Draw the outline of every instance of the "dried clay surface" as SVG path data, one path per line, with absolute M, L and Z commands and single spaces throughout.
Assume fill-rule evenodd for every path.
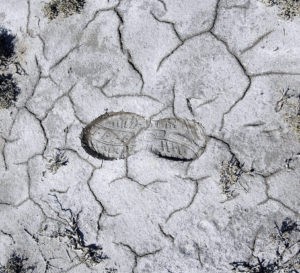
M 235 273 L 300 273 L 300 0 L 294 0 L 4 0 L 0 0 L 0 273 Z

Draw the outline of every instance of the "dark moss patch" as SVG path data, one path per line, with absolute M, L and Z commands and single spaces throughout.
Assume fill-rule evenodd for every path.
M 54 19 L 61 14 L 66 17 L 70 16 L 76 13 L 80 13 L 83 9 L 85 4 L 85 0 L 53 0 L 44 5 L 43 11 L 45 15 L 49 20 L 53 20 Z
M 269 260 L 257 257 L 253 255 L 255 261 L 247 261 L 235 262 L 231 263 L 232 267 L 232 271 L 236 272 L 257 273 L 299 273 L 300 265 L 300 226 L 294 221 L 288 218 L 287 218 L 279 225 L 275 222 L 275 228 L 276 232 L 271 234 L 270 236 L 273 240 L 275 244 L 274 253 L 271 253 L 273 258 Z
M 12 63 L 14 58 L 15 52 L 15 42 L 16 36 L 15 36 L 7 31 L 9 30 L 3 29 L 5 28 L 0 27 L 0 68 L 3 67 L 5 67 Z
M 12 75 L 13 74 L 0 74 L 0 108 L 8 109 L 13 103 L 17 101 L 17 98 L 20 92 L 20 90 L 15 81 Z
M 10 257 L 5 266 L 0 266 L 0 273 L 27 273 L 32 272 L 35 270 L 35 266 L 28 266 L 24 264 L 29 260 L 26 257 L 13 253 Z

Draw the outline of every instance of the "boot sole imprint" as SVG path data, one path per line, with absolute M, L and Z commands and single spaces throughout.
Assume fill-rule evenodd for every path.
M 183 120 L 172 118 L 166 118 L 152 122 L 149 132 L 150 137 L 146 137 L 149 139 L 148 144 L 150 151 L 159 156 L 167 159 L 179 161 L 189 161 L 193 160 L 198 157 L 198 154 L 201 147 L 201 139 L 198 135 L 195 126 Z
M 84 128 L 82 134 L 82 145 L 86 152 L 94 157 L 107 160 L 122 159 L 128 157 L 137 146 L 141 149 L 146 149 L 158 156 L 164 158 L 171 160 L 184 161 L 191 161 L 198 157 L 198 153 L 205 137 L 201 137 L 197 134 L 196 125 L 181 119 L 168 118 L 152 121 L 149 127 L 145 118 L 136 114 L 127 112 L 117 112 L 115 113 L 107 113 L 98 117 Z M 139 138 L 140 144 L 136 146 L 135 137 L 144 129 L 146 129 L 142 138 Z
M 116 112 L 114 113 L 107 113 L 100 116 L 85 127 L 83 130 L 81 139 L 82 145 L 86 152 L 94 157 L 107 160 L 122 159 L 127 158 L 129 150 L 128 152 L 129 145 L 133 138 L 137 135 L 139 131 L 146 127 L 146 121 L 143 117 L 133 113 L 125 112 Z

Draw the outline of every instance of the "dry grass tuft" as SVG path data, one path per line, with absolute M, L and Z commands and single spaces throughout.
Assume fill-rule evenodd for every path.
M 287 20 L 293 20 L 295 16 L 299 16 L 300 14 L 300 0 L 260 0 L 268 6 L 277 6 L 279 9 L 279 16 Z
M 44 6 L 43 11 L 45 15 L 49 20 L 53 20 L 54 19 L 61 14 L 65 17 L 71 16 L 72 15 L 76 13 L 80 13 L 83 9 L 85 4 L 85 0 L 52 0 Z
M 243 167 L 237 159 L 233 156 L 232 157 L 229 161 L 223 161 L 221 166 L 220 173 L 221 178 L 220 181 L 220 185 L 221 183 L 223 193 L 226 195 L 227 199 L 231 199 L 235 197 L 234 192 L 235 194 L 235 190 L 236 184 L 240 178 L 243 173 L 242 167 Z
M 275 109 L 276 113 L 282 111 L 284 120 L 288 124 L 290 128 L 294 133 L 300 142 L 300 94 L 295 91 L 288 88 L 282 92 L 282 95 L 280 99 L 276 104 Z
M 0 109 L 8 109 L 13 103 L 17 101 L 17 96 L 19 95 L 20 91 L 20 90 L 13 78 L 12 74 L 0 74 Z
M 52 173 L 55 174 L 61 166 L 66 166 L 69 161 L 68 160 L 67 156 L 66 156 L 64 151 L 60 150 L 56 151 L 52 156 L 52 157 L 49 158 L 48 161 L 47 169 Z

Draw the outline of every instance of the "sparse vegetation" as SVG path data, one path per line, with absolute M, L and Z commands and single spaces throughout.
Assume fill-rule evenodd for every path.
M 255 262 L 248 261 L 236 262 L 231 263 L 233 272 L 260 273 L 299 273 L 300 269 L 300 242 L 299 231 L 300 233 L 299 225 L 295 222 L 288 218 L 285 218 L 280 227 L 276 222 L 275 225 L 276 232 L 272 233 L 270 237 L 274 240 L 275 246 L 274 253 L 267 253 L 272 254 L 275 258 L 268 260 L 259 258 L 254 256 Z
M 290 170 L 295 170 L 296 168 L 296 166 L 300 158 L 300 153 L 296 153 L 298 154 L 293 155 L 290 157 L 286 159 L 285 160 L 285 168 L 286 168 Z
M 15 41 L 16 37 L 10 33 L 5 29 L 0 27 L 0 68 L 5 68 L 10 64 L 14 62 L 15 50 Z
M 58 237 L 62 239 L 66 239 L 66 243 L 70 248 L 75 250 L 81 252 L 80 262 L 87 263 L 90 265 L 98 264 L 107 259 L 109 257 L 103 252 L 103 248 L 99 245 L 95 244 L 86 244 L 84 237 L 84 233 L 81 230 L 79 226 L 79 219 L 80 213 L 74 214 L 72 210 L 68 208 L 64 208 L 56 195 L 52 195 L 55 199 L 55 200 L 59 206 L 61 211 L 67 215 L 67 218 L 60 216 L 60 213 L 58 213 L 61 219 L 64 219 L 66 224 L 63 228 L 53 235 L 52 237 Z
M 15 253 L 13 253 L 10 257 L 5 266 L 0 266 L 0 273 L 26 273 L 33 272 L 35 268 L 35 266 L 26 266 L 25 263 L 28 259 Z
M 105 273 L 115 273 L 119 271 L 115 268 L 105 268 Z
M 295 134 L 299 141 L 300 143 L 300 94 L 295 91 L 288 88 L 282 92 L 282 95 L 280 99 L 276 104 L 275 109 L 276 112 L 283 111 L 283 115 L 284 119 L 289 125 L 291 129 Z
M 44 6 L 43 11 L 45 15 L 49 20 L 53 20 L 54 19 L 61 14 L 66 17 L 70 16 L 76 13 L 80 13 L 83 9 L 85 4 L 85 0 L 52 0 Z
M 4 28 L 0 27 L 0 72 L 1 70 L 0 79 L 0 109 L 6 109 L 10 107 L 13 103 L 17 101 L 17 97 L 20 92 L 20 90 L 15 81 L 12 74 L 8 73 L 8 69 L 10 65 L 15 65 L 16 69 L 16 73 L 20 74 L 25 71 L 16 60 L 15 49 L 15 44 L 16 36 L 12 34 Z M 21 73 L 20 71 L 21 68 Z
M 67 165 L 69 161 L 68 160 L 67 156 L 66 156 L 64 151 L 60 150 L 57 150 L 53 155 L 52 157 L 48 159 L 48 163 L 47 168 L 51 173 L 55 174 L 60 167 L 65 166 Z
M 275 109 L 276 113 L 277 112 L 281 111 L 283 107 L 287 102 L 287 100 L 291 98 L 294 95 L 290 94 L 290 90 L 291 92 L 290 88 L 288 88 L 286 89 L 281 91 L 281 95 L 280 99 L 276 102 Z
M 287 103 L 288 108 L 285 113 L 285 120 L 290 126 L 296 135 L 299 141 L 300 141 L 300 95 L 297 97 L 293 97 L 288 104 Z
M 268 6 L 277 6 L 279 9 L 279 16 L 287 20 L 291 20 L 294 19 L 295 16 L 299 16 L 300 14 L 300 0 L 260 0 Z
M 229 161 L 223 161 L 221 166 L 220 173 L 221 178 L 220 179 L 220 185 L 221 183 L 223 193 L 226 195 L 227 199 L 231 199 L 235 197 L 234 192 L 235 194 L 235 190 L 236 184 L 240 178 L 243 173 L 242 167 L 243 167 L 237 159 L 233 156 L 232 157 Z
M 13 103 L 17 101 L 17 96 L 19 95 L 20 91 L 20 90 L 13 78 L 12 74 L 0 74 L 0 108 L 8 109 Z

